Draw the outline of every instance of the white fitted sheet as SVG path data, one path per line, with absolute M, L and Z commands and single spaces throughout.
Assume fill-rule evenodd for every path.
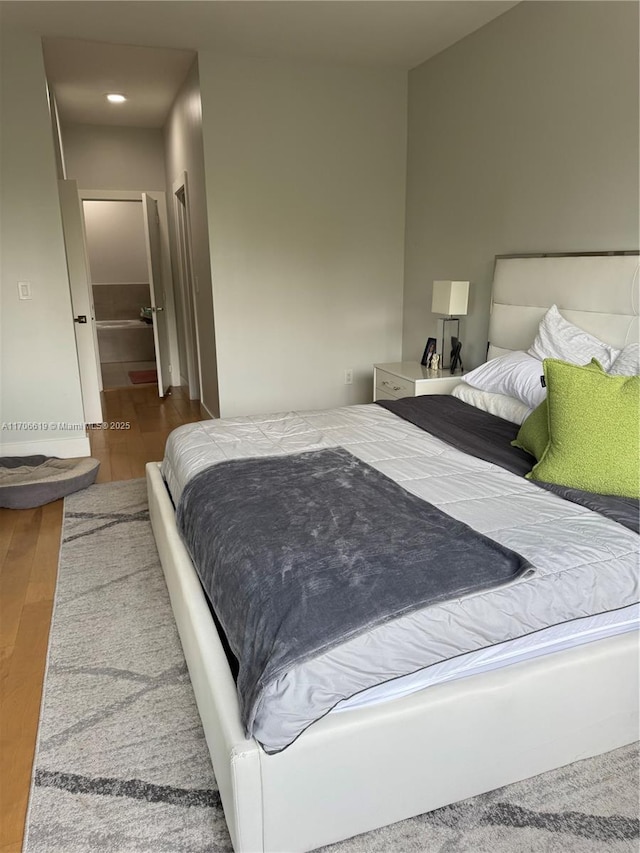
M 552 626 L 537 632 L 440 662 L 417 672 L 377 685 L 338 703 L 331 712 L 336 713 L 375 705 L 379 703 L 406 696 L 434 685 L 493 670 L 555 652 L 631 631 L 640 629 L 640 604 L 634 604 L 620 609 Z

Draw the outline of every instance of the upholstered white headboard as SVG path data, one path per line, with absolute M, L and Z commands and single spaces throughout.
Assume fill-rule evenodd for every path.
M 540 320 L 554 302 L 564 317 L 571 322 L 617 348 L 639 341 L 639 253 L 607 254 L 523 256 L 496 256 L 492 293 L 492 306 L 489 330 L 489 359 L 501 354 L 506 350 L 526 350 L 533 343 Z

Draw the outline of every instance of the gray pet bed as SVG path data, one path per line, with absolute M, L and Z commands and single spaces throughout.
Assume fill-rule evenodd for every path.
M 100 463 L 92 457 L 66 459 L 39 455 L 21 457 L 0 457 L 0 507 L 15 509 L 31 508 L 45 504 L 87 487 L 95 481 Z

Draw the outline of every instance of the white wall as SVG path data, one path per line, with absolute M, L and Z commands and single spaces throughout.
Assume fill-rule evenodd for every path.
M 85 200 L 83 206 L 88 253 L 93 284 L 127 284 L 148 282 L 149 278 L 145 245 L 145 237 L 142 207 L 141 202 L 117 201 L 97 201 Z
M 65 456 L 89 455 L 89 445 L 83 429 L 84 419 L 57 185 L 56 167 L 40 38 L 3 25 L 1 37 L 1 58 L 0 123 L 2 127 L 1 166 L 1 312 L 0 421 L 4 423 L 19 421 L 39 425 L 35 430 L 0 430 L 0 455 L 27 455 L 31 453 Z M 33 297 L 30 301 L 18 301 L 17 283 L 20 279 L 31 281 Z M 81 430 L 58 428 L 59 423 L 79 425 Z
M 430 314 L 432 281 L 439 279 L 471 279 L 470 315 L 460 323 L 465 368 L 483 362 L 487 343 L 490 291 L 495 254 L 630 249 L 638 248 L 638 4 L 619 2 L 524 2 L 409 73 L 409 121 L 403 357 L 419 359 L 427 337 L 436 333 L 437 318 Z
M 172 184 L 186 172 L 189 201 L 189 215 L 192 242 L 193 272 L 197 282 L 196 303 L 195 308 L 201 363 L 201 402 L 212 416 L 219 415 L 218 372 L 209 244 L 202 127 L 202 114 L 198 65 L 196 60 L 177 95 L 165 125 L 166 176 L 172 244 L 172 256 L 176 258 L 174 213 L 172 194 Z M 180 335 L 182 374 L 186 374 L 186 360 L 184 336 L 184 307 L 182 303 L 177 272 L 174 271 L 176 286 L 175 291 Z
M 222 416 L 296 408 L 324 407 L 371 400 L 372 363 L 399 359 L 401 347 L 405 167 L 406 163 L 406 73 L 221 56 L 201 51 L 199 60 L 220 398 Z M 354 370 L 354 385 L 344 385 L 344 370 Z
M 165 191 L 164 146 L 162 131 L 158 128 L 147 128 L 83 125 L 64 123 L 62 131 L 67 177 L 77 180 L 79 188 L 91 189 Z

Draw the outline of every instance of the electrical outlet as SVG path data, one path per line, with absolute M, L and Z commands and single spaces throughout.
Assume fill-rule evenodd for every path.
M 353 384 L 353 369 L 349 368 L 351 369 L 346 369 L 344 373 L 344 383 L 345 385 L 349 385 Z

